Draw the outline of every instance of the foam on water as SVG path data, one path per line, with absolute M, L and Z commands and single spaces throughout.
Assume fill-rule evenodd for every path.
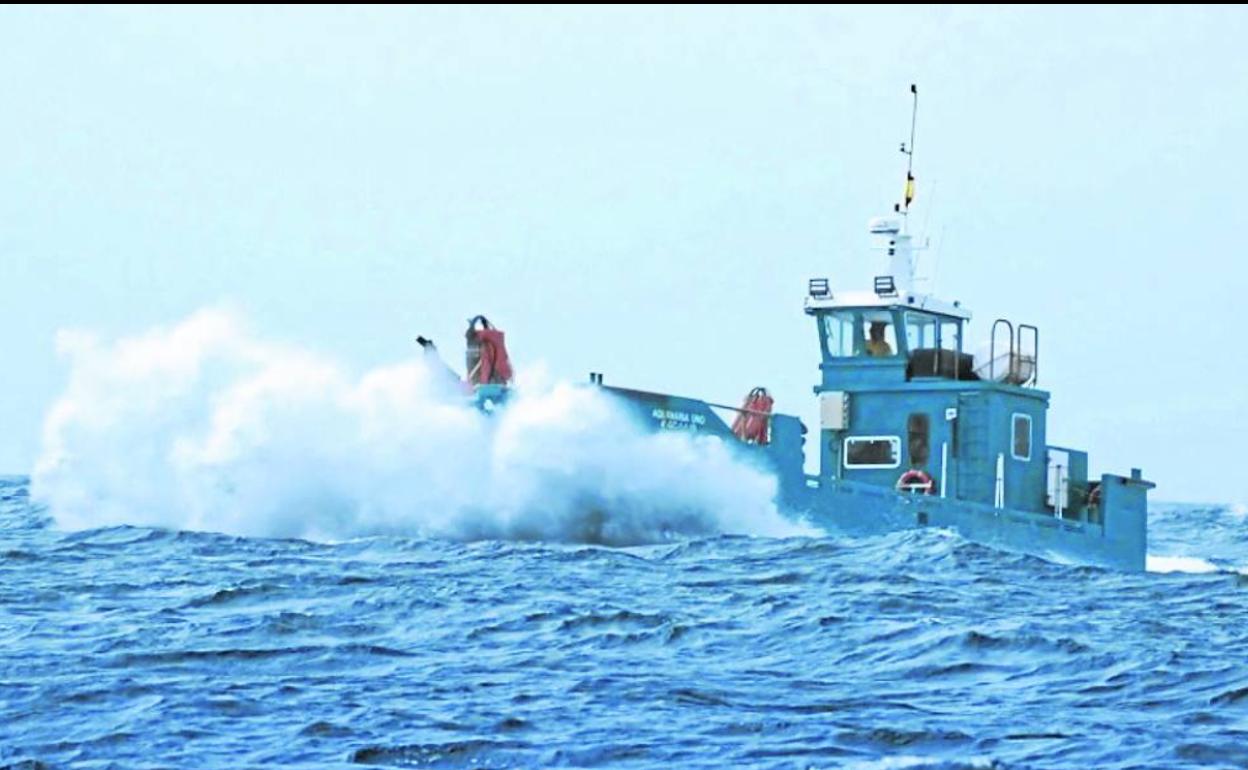
M 1199 557 L 1158 555 L 1148 554 L 1146 558 L 1146 571 L 1156 573 L 1175 573 L 1202 574 L 1218 572 L 1220 568 L 1208 561 Z
M 438 367 L 418 358 L 354 375 L 332 361 L 302 349 L 257 338 L 232 312 L 204 310 L 173 326 L 114 341 L 82 333 L 61 333 L 57 346 L 70 365 L 69 385 L 46 417 L 42 452 L 32 479 L 32 493 L 65 529 L 131 524 L 253 535 L 336 539 L 378 534 L 636 544 L 690 536 L 731 533 L 785 536 L 804 532 L 775 510 L 775 478 L 744 463 L 719 438 L 646 432 L 598 390 L 562 383 L 521 381 L 510 406 L 489 417 L 466 405 L 462 392 Z

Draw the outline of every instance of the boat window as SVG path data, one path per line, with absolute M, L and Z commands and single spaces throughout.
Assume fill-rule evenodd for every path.
M 895 333 L 892 321 L 892 314 L 886 311 L 864 312 L 863 325 L 864 354 L 873 357 L 884 357 L 896 355 L 897 351 Z
M 856 328 L 851 314 L 829 314 L 824 316 L 824 321 L 826 336 L 826 343 L 828 355 L 832 357 L 848 357 L 853 355 L 857 346 L 855 336 Z
M 860 436 L 846 438 L 844 442 L 844 464 L 846 468 L 897 468 L 900 463 L 900 438 L 896 436 Z
M 961 349 L 959 342 L 959 324 L 956 322 L 945 321 L 940 324 L 940 331 L 939 347 L 946 350 L 957 351 Z
M 1031 459 L 1031 443 L 1032 419 L 1028 414 L 1014 413 L 1012 423 L 1012 455 L 1014 459 L 1026 461 Z
M 907 348 L 912 352 L 919 349 L 929 349 L 937 347 L 937 323 L 934 317 L 924 314 L 909 312 L 905 315 L 906 331 Z
M 909 415 L 907 425 L 909 462 L 911 466 L 918 466 L 925 465 L 929 458 L 930 434 L 930 417 L 925 413 L 913 413 Z
M 892 314 L 889 310 L 863 310 L 861 311 L 832 313 L 824 316 L 824 323 L 827 351 L 829 357 L 873 356 L 878 358 L 896 355 L 897 347 Z

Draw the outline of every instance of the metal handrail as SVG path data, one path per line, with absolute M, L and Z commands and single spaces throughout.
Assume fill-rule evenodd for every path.
M 1038 382 L 1038 327 L 1030 324 L 1020 324 L 1018 328 L 1018 344 L 1020 358 L 1023 354 L 1022 349 L 1022 339 L 1024 330 L 1030 330 L 1032 334 L 1032 353 L 1031 360 L 1032 371 L 1031 376 L 1025 384 L 1036 385 Z
M 1015 350 L 1015 334 L 1013 324 L 1008 320 L 1004 318 L 999 318 L 994 321 L 991 332 L 990 341 L 989 379 L 995 382 L 995 343 L 997 334 L 996 330 L 999 325 L 1003 324 L 1007 327 L 1009 343 L 1009 362 L 1007 366 L 1013 366 Z

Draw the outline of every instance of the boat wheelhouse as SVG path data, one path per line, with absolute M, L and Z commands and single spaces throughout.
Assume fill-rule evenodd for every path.
M 1039 388 L 1039 328 L 1001 318 L 992 322 L 987 343 L 974 354 L 966 351 L 971 315 L 967 307 L 915 291 L 913 247 L 899 216 L 872 220 L 869 231 L 888 240 L 889 272 L 875 278 L 872 291 L 836 293 L 826 278 L 810 279 L 804 311 L 816 321 L 821 353 L 820 382 L 815 388 L 820 408 L 820 474 L 810 480 L 812 509 L 824 509 L 828 493 L 859 494 L 867 487 L 936 498 L 910 498 L 915 525 L 947 525 L 967 530 L 970 535 L 1040 553 L 1071 551 L 1077 558 L 1129 569 L 1143 569 L 1146 546 L 1146 491 L 1153 486 L 1134 468 L 1128 477 L 1111 474 L 1089 478 L 1087 452 L 1048 443 L 1049 392 Z

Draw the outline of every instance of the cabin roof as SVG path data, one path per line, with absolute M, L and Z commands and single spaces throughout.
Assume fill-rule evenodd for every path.
M 881 296 L 871 291 L 850 291 L 846 292 L 829 293 L 824 296 L 807 296 L 805 300 L 805 312 L 812 314 L 820 310 L 867 308 L 893 308 L 905 310 L 919 310 L 969 321 L 972 316 L 971 312 L 963 307 L 957 301 L 951 303 L 926 294 L 906 293 L 895 296 Z

